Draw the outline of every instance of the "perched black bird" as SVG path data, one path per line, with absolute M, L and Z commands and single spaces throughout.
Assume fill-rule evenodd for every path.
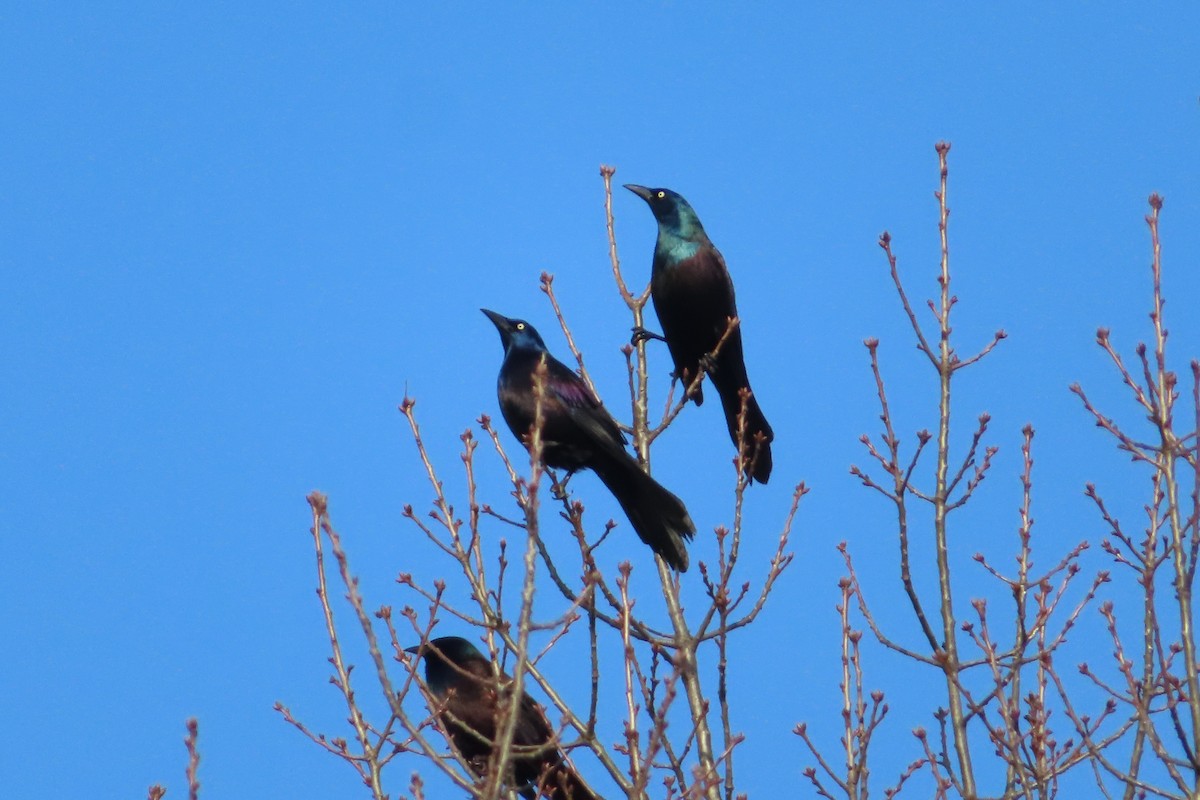
M 405 651 L 425 656 L 425 681 L 431 692 L 444 704 L 439 713 L 442 724 L 458 750 L 480 778 L 484 778 L 498 730 L 498 684 L 491 663 L 472 643 L 460 637 L 440 637 L 429 641 L 425 647 L 410 647 Z M 526 694 L 521 694 L 512 743 L 514 748 L 510 761 L 516 788 L 525 800 L 535 800 L 539 793 L 552 800 L 598 800 L 553 743 L 554 733 L 541 708 Z M 499 680 L 506 682 L 512 679 L 502 673 Z
M 750 387 L 744 360 L 741 325 L 734 329 L 715 357 L 710 357 L 727 328 L 727 318 L 737 316 L 734 287 L 722 255 L 708 237 L 695 211 L 683 197 L 671 190 L 628 184 L 624 186 L 647 202 L 659 224 L 652 268 L 651 289 L 654 306 L 675 365 L 675 374 L 687 387 L 703 366 L 720 396 L 731 440 L 738 445 L 738 419 L 741 409 L 740 389 Z M 752 393 L 747 403 L 744 451 L 746 476 L 766 484 L 772 469 L 771 443 L 774 434 Z M 699 406 L 704 401 L 700 386 L 692 397 Z M 660 338 L 641 330 L 634 336 Z
M 618 501 L 639 537 L 672 567 L 681 572 L 688 569 L 688 557 L 684 540 L 693 536 L 696 529 L 682 501 L 644 472 L 624 448 L 624 439 L 616 423 L 577 374 L 550 355 L 538 332 L 528 323 L 481 308 L 498 329 L 506 353 L 498 376 L 498 395 L 502 414 L 512 432 L 525 444 L 534 421 L 536 405 L 534 378 L 540 364 L 546 364 L 546 384 L 543 399 L 543 460 L 548 466 L 574 471 L 584 468 L 592 469 Z

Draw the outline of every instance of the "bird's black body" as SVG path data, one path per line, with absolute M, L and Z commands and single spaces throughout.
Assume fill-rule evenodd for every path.
M 738 420 L 741 409 L 740 389 L 751 389 L 744 361 L 741 325 L 734 329 L 716 354 L 710 358 L 726 330 L 729 318 L 737 316 L 734 287 L 722 255 L 710 240 L 694 210 L 683 197 L 668 189 L 655 189 L 630 184 L 625 187 L 647 201 L 659 225 L 652 268 L 651 291 L 654 306 L 679 379 L 688 386 L 703 367 L 719 394 L 731 440 L 738 445 Z M 766 484 L 772 469 L 771 443 L 774 434 L 752 393 L 746 405 L 744 454 L 746 476 Z M 702 386 L 692 396 L 698 406 L 703 403 Z
M 577 374 L 550 355 L 538 333 L 526 321 L 511 319 L 483 309 L 499 331 L 506 354 L 498 378 L 498 396 L 502 414 L 511 431 L 525 444 L 535 421 L 537 398 L 534 381 L 540 364 L 546 364 L 546 382 L 542 403 L 543 422 L 541 431 L 543 462 L 549 466 L 573 471 L 585 468 L 593 470 L 618 501 L 639 537 L 676 570 L 687 571 L 688 557 L 684 540 L 692 537 L 696 529 L 682 501 L 644 472 L 624 447 L 624 439 L 616 423 Z
M 442 637 L 431 640 L 425 648 L 413 647 L 406 651 L 425 655 L 425 681 L 431 692 L 443 705 L 438 715 L 453 744 L 480 778 L 485 777 L 497 732 L 499 695 L 496 675 L 489 660 L 471 643 L 459 637 Z M 552 800 L 598 800 L 596 796 L 573 770 L 554 742 L 554 733 L 540 707 L 527 695 L 521 693 L 512 743 L 514 747 L 510 761 L 513 779 L 524 800 L 534 800 L 540 794 Z M 498 680 L 505 682 L 511 680 L 502 672 Z

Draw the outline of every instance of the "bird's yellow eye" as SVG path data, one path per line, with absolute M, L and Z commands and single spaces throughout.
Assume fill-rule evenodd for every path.
M 657 191 L 657 196 L 660 200 L 661 199 L 665 198 L 665 192 L 661 191 L 659 191 L 658 193 Z
M 517 330 L 524 330 L 526 326 L 524 323 L 517 323 L 517 325 L 515 326 Z

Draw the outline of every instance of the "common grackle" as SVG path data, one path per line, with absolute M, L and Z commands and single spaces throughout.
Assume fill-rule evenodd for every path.
M 480 778 L 485 777 L 500 722 L 498 683 L 491 662 L 470 642 L 460 637 L 441 637 L 430 640 L 425 646 L 410 647 L 405 651 L 425 656 L 425 681 L 430 691 L 442 704 L 438 713 L 444 727 L 456 748 Z M 596 796 L 572 768 L 554 742 L 554 733 L 541 708 L 526 694 L 521 694 L 512 742 L 514 749 L 509 762 L 517 790 L 525 800 L 535 800 L 539 793 L 552 800 L 598 800 Z M 501 686 L 512 679 L 500 673 Z
M 498 396 L 502 414 L 512 432 L 528 447 L 527 438 L 534 423 L 537 400 L 534 380 L 540 364 L 545 364 L 546 374 L 542 403 L 543 425 L 541 433 L 543 462 L 549 466 L 573 471 L 583 468 L 592 469 L 618 501 L 638 536 L 672 567 L 681 572 L 688 569 L 688 556 L 683 539 L 694 536 L 695 527 L 682 501 L 644 472 L 624 448 L 624 438 L 615 422 L 577 374 L 550 355 L 537 331 L 526 321 L 507 318 L 495 312 L 481 309 L 498 329 L 505 353 L 498 379 Z
M 734 287 L 722 255 L 708 237 L 695 211 L 683 197 L 671 190 L 628 184 L 624 186 L 647 202 L 659 225 L 652 267 L 651 290 L 654 306 L 675 366 L 675 375 L 687 387 L 703 366 L 719 394 L 731 440 L 738 445 L 738 420 L 741 409 L 740 390 L 750 388 L 744 360 L 741 325 L 733 330 L 714 358 L 710 356 L 727 329 L 727 319 L 737 316 Z M 746 406 L 743 468 L 749 478 L 766 484 L 772 469 L 771 443 L 774 434 L 752 393 Z M 692 395 L 697 406 L 703 403 L 702 386 Z M 638 331 L 634 337 L 654 337 L 644 331 Z

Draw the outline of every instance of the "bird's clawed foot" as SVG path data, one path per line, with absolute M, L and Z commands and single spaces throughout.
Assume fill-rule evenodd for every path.
M 551 493 L 554 498 L 559 501 L 565 501 L 567 498 L 567 486 L 571 477 L 573 476 L 574 472 L 569 472 L 561 479 L 552 480 Z
M 654 333 L 641 326 L 636 326 L 632 328 L 633 333 L 630 341 L 633 346 L 649 340 L 657 340 L 665 342 L 667 340 L 662 335 Z

